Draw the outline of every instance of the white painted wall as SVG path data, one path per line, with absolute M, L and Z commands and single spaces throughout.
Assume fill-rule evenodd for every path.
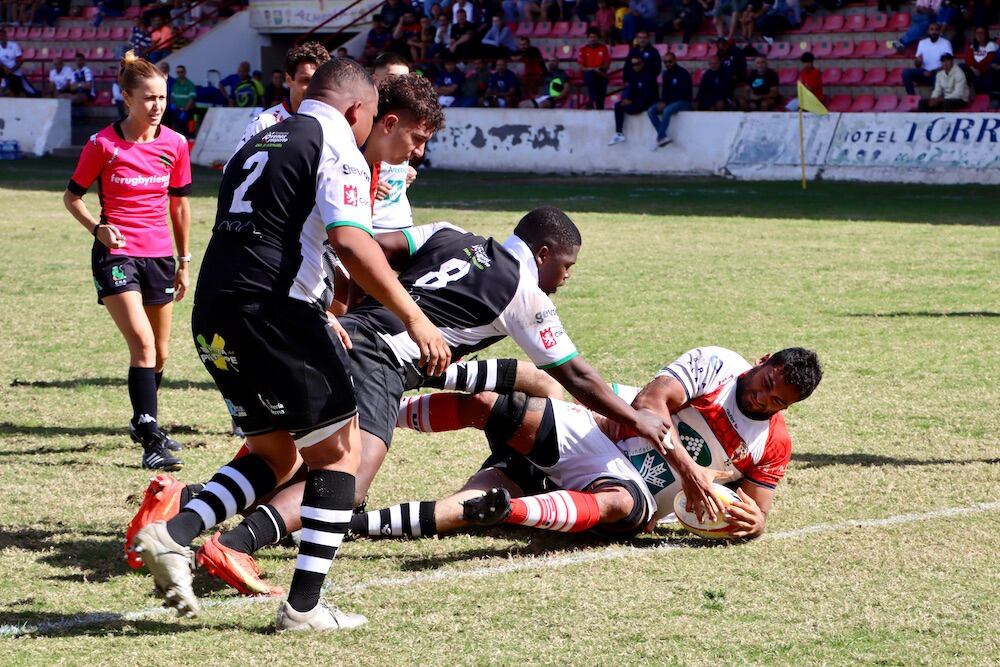
M 53 149 L 71 146 L 71 105 L 68 99 L 0 98 L 0 140 L 17 140 L 24 154 L 38 157 L 51 153 Z
M 225 164 L 236 150 L 237 143 L 242 136 L 244 129 L 263 110 L 259 108 L 231 108 L 215 107 L 209 109 L 199 131 L 191 158 L 193 163 L 205 166 Z
M 250 11 L 242 11 L 220 23 L 215 29 L 181 49 L 174 52 L 164 60 L 170 64 L 172 69 L 179 65 L 183 65 L 187 68 L 188 77 L 198 85 L 206 85 L 207 73 L 210 69 L 218 70 L 222 78 L 235 73 L 240 62 L 247 61 L 251 63 L 251 69 L 261 69 L 261 47 L 270 46 L 271 38 L 250 28 Z

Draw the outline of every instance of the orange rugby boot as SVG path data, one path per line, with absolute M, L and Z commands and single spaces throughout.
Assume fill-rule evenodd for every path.
M 124 550 L 126 559 L 131 568 L 136 569 L 142 567 L 143 563 L 141 556 L 131 550 L 133 540 L 136 534 L 147 525 L 157 521 L 167 521 L 178 513 L 180 509 L 180 496 L 185 486 L 181 481 L 167 475 L 157 475 L 150 480 L 150 484 L 145 491 L 143 501 L 138 510 L 128 525 L 125 538 Z
M 251 555 L 234 550 L 223 545 L 219 540 L 221 533 L 217 532 L 201 546 L 196 555 L 196 563 L 211 575 L 221 579 L 244 595 L 277 597 L 283 595 L 283 589 L 271 586 L 261 578 L 259 567 Z

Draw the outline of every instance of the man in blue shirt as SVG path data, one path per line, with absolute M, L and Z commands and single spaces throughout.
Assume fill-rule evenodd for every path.
M 677 64 L 676 57 L 673 53 L 669 52 L 663 56 L 662 88 L 660 99 L 649 108 L 647 114 L 657 133 L 656 143 L 651 147 L 654 151 L 672 142 L 667 134 L 671 118 L 673 114 L 691 109 L 692 91 L 692 82 L 691 75 L 682 67 Z
M 630 61 L 632 58 L 637 56 L 642 58 L 647 69 L 652 70 L 653 75 L 658 75 L 661 69 L 660 58 L 660 53 L 650 42 L 649 33 L 645 30 L 639 30 L 636 34 L 636 43 L 630 50 L 627 56 L 626 60 Z
M 629 59 L 628 64 L 624 73 L 625 89 L 621 100 L 615 104 L 614 108 L 616 131 L 608 145 L 620 144 L 626 140 L 623 130 L 625 114 L 634 115 L 644 112 L 656 101 L 657 93 L 656 73 L 646 65 L 641 57 L 637 56 Z
M 487 105 L 497 107 L 516 107 L 519 96 L 520 85 L 514 72 L 508 69 L 506 59 L 501 58 L 496 61 L 496 70 L 491 74 L 487 94 Z
M 438 94 L 438 100 L 442 107 L 446 107 L 453 106 L 459 93 L 461 87 L 464 82 L 464 75 L 457 67 L 456 59 L 452 56 L 446 59 L 444 65 L 444 69 L 440 71 L 435 80 L 435 87 Z
M 711 55 L 708 61 L 708 68 L 705 72 L 700 83 L 696 100 L 698 109 L 702 111 L 728 111 L 734 106 L 734 79 L 731 72 L 722 66 L 721 61 L 718 55 Z
M 629 0 L 628 11 L 623 18 L 621 36 L 623 42 L 630 43 L 639 30 L 656 31 L 658 10 L 656 0 Z

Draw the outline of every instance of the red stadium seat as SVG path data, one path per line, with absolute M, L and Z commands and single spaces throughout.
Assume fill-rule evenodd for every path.
M 658 43 L 653 45 L 658 52 L 661 58 L 670 50 L 670 45 L 666 43 Z
M 699 86 L 706 70 L 704 69 L 697 69 L 692 75 L 692 84 L 695 86 Z
M 582 81 L 582 70 L 578 67 L 566 67 L 565 70 L 570 79 L 574 83 L 578 83 Z
M 30 27 L 26 39 L 30 41 L 34 41 L 42 39 L 42 34 L 43 30 L 41 26 Z
M 874 67 L 867 70 L 861 85 L 868 86 L 879 86 L 886 85 L 886 81 L 888 74 L 887 70 L 883 67 Z
M 568 36 L 570 28 L 569 22 L 560 21 L 555 23 L 548 37 L 559 38 Z
M 842 70 L 838 67 L 831 67 L 822 70 L 822 81 L 824 85 L 836 85 L 840 83 L 842 76 Z
M 678 60 L 684 60 L 688 59 L 688 55 L 689 51 L 688 45 L 683 43 L 679 43 L 675 44 L 668 44 L 669 51 L 673 53 Z
M 535 24 L 531 37 L 536 38 L 544 38 L 549 36 L 552 30 L 552 23 L 547 21 L 543 21 Z
M 81 36 L 82 40 L 87 41 L 92 41 L 96 39 L 97 29 L 92 27 L 88 27 L 83 29 Z
M 787 42 L 775 42 L 771 47 L 767 57 L 774 59 L 788 59 L 790 53 L 792 49 L 792 45 Z
M 779 77 L 779 83 L 782 85 L 792 85 L 796 83 L 798 79 L 798 71 L 794 68 L 781 68 L 778 73 Z
M 898 67 L 892 69 L 888 71 L 886 79 L 884 85 L 902 85 L 902 74 L 903 68 Z
M 811 50 L 811 44 L 807 41 L 797 39 L 792 44 L 791 52 L 786 57 L 789 59 L 797 60 L 801 58 L 802 54 Z
M 520 37 L 530 37 L 534 29 L 534 23 L 530 22 L 520 22 L 514 32 L 515 36 Z
M 899 102 L 898 98 L 893 94 L 888 95 L 882 95 L 877 100 L 873 110 L 876 112 L 890 112 L 894 111 L 898 108 Z
M 98 92 L 96 99 L 94 103 L 97 106 L 111 106 L 113 103 L 111 91 L 107 90 L 103 90 Z
M 95 18 L 98 12 L 98 8 L 95 6 L 84 7 L 81 14 L 82 18 L 86 19 L 91 20 Z
M 630 50 L 630 46 L 627 44 L 619 44 L 613 46 L 610 51 L 610 56 L 612 60 L 624 60 L 627 56 Z
M 807 16 L 798 31 L 800 33 L 810 34 L 814 33 L 823 32 L 823 22 L 821 18 L 817 18 L 813 16 Z
M 36 60 L 36 49 L 32 47 L 24 47 L 22 50 L 22 58 L 24 62 Z
M 47 27 L 42 30 L 41 39 L 46 40 L 53 40 L 55 36 L 56 28 L 54 27 Z
M 919 95 L 905 95 L 896 111 L 901 112 L 910 112 L 917 111 L 918 109 L 921 98 Z
M 102 27 L 97 29 L 94 39 L 105 42 L 110 41 L 111 37 L 111 28 Z
M 86 58 L 86 49 L 66 48 L 61 49 L 61 55 L 62 59 L 68 62 L 73 61 L 75 58 L 77 52 L 83 53 Z
M 823 31 L 830 33 L 837 33 L 845 31 L 845 19 L 843 15 L 838 14 L 834 14 L 826 17 L 823 23 Z
M 888 16 L 884 14 L 875 14 L 868 17 L 864 27 L 864 32 L 874 32 L 886 30 L 888 23 Z
M 67 41 L 69 38 L 69 28 L 61 27 L 56 29 L 53 39 L 56 41 Z
M 126 28 L 122 27 L 111 28 L 110 36 L 109 37 L 110 41 L 124 41 L 127 39 L 127 35 Z
M 980 94 L 975 97 L 972 102 L 966 110 L 970 112 L 989 112 L 990 96 L 985 94 Z
M 886 30 L 894 32 L 901 32 L 906 30 L 910 27 L 911 21 L 911 15 L 907 12 L 901 12 L 892 16 L 888 21 L 886 28 Z
M 101 61 L 112 61 L 116 59 L 114 53 L 107 47 L 103 46 L 99 46 L 92 49 L 88 57 L 88 60 Z
M 854 50 L 854 41 L 847 39 L 843 40 L 837 40 L 834 45 L 833 51 L 831 55 L 832 58 L 849 58 L 853 56 Z
M 576 21 L 571 24 L 569 35 L 571 37 L 585 37 L 587 30 L 587 23 L 582 21 Z
M 29 27 L 25 26 L 21 26 L 12 30 L 10 37 L 15 41 L 25 41 L 28 37 L 29 31 Z
M 549 46 L 540 46 L 539 49 L 544 59 L 547 60 L 553 57 L 558 58 L 557 51 L 559 47 Z
M 130 20 L 135 18 L 141 15 L 142 9 L 137 6 L 129 6 L 125 11 L 124 18 Z
M 841 78 L 840 85 L 859 85 L 863 82 L 865 74 L 863 69 L 859 67 L 852 67 L 844 70 Z
M 770 49 L 770 45 L 763 41 L 761 42 L 755 42 L 751 45 L 757 53 L 765 56 L 769 54 Z
M 71 41 L 82 41 L 83 28 L 79 27 L 74 27 L 69 29 L 68 39 Z
M 850 95 L 844 94 L 837 94 L 832 96 L 830 103 L 826 106 L 830 112 L 845 112 L 850 109 L 852 101 Z
M 814 40 L 812 44 L 812 53 L 817 58 L 828 58 L 832 54 L 833 46 L 829 40 L 823 39 Z
M 864 40 L 856 43 L 855 45 L 853 57 L 860 59 L 870 59 L 875 58 L 878 50 L 878 45 L 876 41 L 872 40 Z
M 688 59 L 697 60 L 702 60 L 707 58 L 709 54 L 708 44 L 703 42 L 688 44 Z
M 846 19 L 843 32 L 853 33 L 864 32 L 867 18 L 864 14 L 854 14 L 846 17 Z
M 558 47 L 556 52 L 559 59 L 562 60 L 575 60 L 576 56 L 576 48 L 570 44 L 563 44 Z
M 897 57 L 896 48 L 891 40 L 880 40 L 877 44 L 877 49 L 875 57 L 880 58 L 890 58 Z
M 857 96 L 853 101 L 848 111 L 851 112 L 869 112 L 873 110 L 875 105 L 875 99 L 873 95 L 867 94 L 863 94 Z

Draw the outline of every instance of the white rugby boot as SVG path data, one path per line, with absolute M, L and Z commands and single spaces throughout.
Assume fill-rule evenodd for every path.
M 139 555 L 153 577 L 155 585 L 165 600 L 165 606 L 176 609 L 179 615 L 191 618 L 196 617 L 200 610 L 200 606 L 192 588 L 193 574 L 192 575 L 193 553 L 191 549 L 180 545 L 170 537 L 164 521 L 157 521 L 147 526 L 137 533 L 133 541 L 133 550 Z
M 276 628 L 279 632 L 286 631 L 323 631 L 346 630 L 357 628 L 367 623 L 367 619 L 362 615 L 343 611 L 328 604 L 325 600 L 321 599 L 314 609 L 304 612 L 300 612 L 294 609 L 285 599 L 279 608 L 276 621 Z

